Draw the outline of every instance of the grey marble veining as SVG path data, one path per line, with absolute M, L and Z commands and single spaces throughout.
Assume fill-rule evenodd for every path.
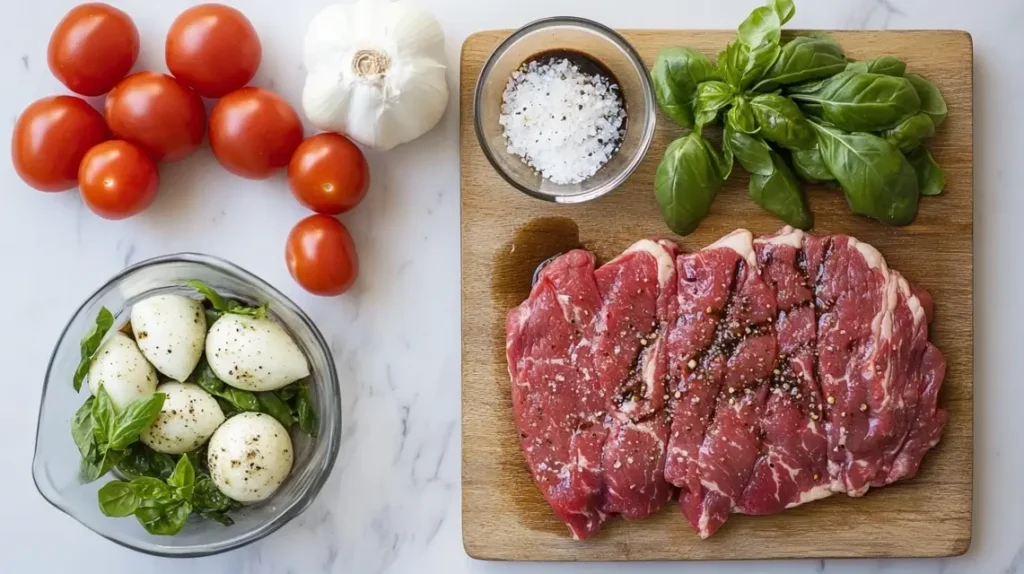
M 1022 336 L 1020 217 L 1024 216 L 1024 178 L 1020 172 L 1024 51 L 1019 48 L 1024 6 L 1019 0 L 798 0 L 795 28 L 959 28 L 972 32 L 976 51 L 975 127 L 976 139 L 976 390 L 975 523 L 973 548 L 966 556 L 944 560 L 559 565 L 482 563 L 467 559 L 461 545 L 459 410 L 459 269 L 458 106 L 454 94 L 442 124 L 424 138 L 388 153 L 370 155 L 373 186 L 364 204 L 343 218 L 355 236 L 362 268 L 360 279 L 350 296 L 323 300 L 304 294 L 291 280 L 283 263 L 283 242 L 291 226 L 307 213 L 288 194 L 283 177 L 255 183 L 230 176 L 217 165 L 206 147 L 188 160 L 161 167 L 161 195 L 149 212 L 122 223 L 93 217 L 74 193 L 41 194 L 21 185 L 7 159 L 0 163 L 0 293 L 6 300 L 7 327 L 0 330 L 0 365 L 4 365 L 5 400 L 0 401 L 0 417 L 9 431 L 0 483 L 5 499 L 0 528 L 0 572 L 224 572 L 256 574 L 353 572 L 600 573 L 1004 573 L 1024 572 L 1024 501 L 1018 484 L 1024 468 L 1018 437 L 1024 436 L 1024 419 L 1019 413 L 1024 391 L 1016 361 Z M 68 316 L 92 289 L 127 264 L 161 254 L 188 250 L 209 252 L 237 262 L 281 288 L 307 310 L 330 341 L 344 386 L 345 437 L 334 473 L 318 499 L 305 514 L 265 540 L 219 557 L 177 561 L 142 556 L 104 541 L 48 505 L 34 490 L 29 472 L 32 444 L 26 437 L 34 425 L 40 385 L 51 347 Z M 622 28 L 732 28 L 759 2 L 752 0 L 493 0 L 415 0 L 438 15 L 448 36 L 449 83 L 456 93 L 460 41 L 477 29 L 514 27 L 544 15 L 579 14 Z M 46 69 L 46 39 L 73 0 L 4 1 L 0 13 L 0 69 L 6 82 L 0 94 L 0 111 L 12 127 L 18 113 L 34 99 L 64 90 Z M 265 58 L 254 84 L 275 88 L 292 102 L 300 101 L 302 37 L 310 17 L 329 0 L 230 0 L 250 17 L 262 38 Z M 172 18 L 192 1 L 110 0 L 133 16 L 142 34 L 141 68 L 163 69 L 163 37 Z

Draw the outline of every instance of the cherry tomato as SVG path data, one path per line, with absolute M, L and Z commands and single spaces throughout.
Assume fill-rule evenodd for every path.
M 336 219 L 327 215 L 315 214 L 300 221 L 291 231 L 288 237 L 286 247 L 286 261 L 291 274 L 298 284 L 311 293 L 322 296 L 333 296 L 342 294 L 352 286 L 358 273 L 358 262 L 354 244 L 351 236 L 343 224 Z
M 53 75 L 72 91 L 87 96 L 96 96 L 108 93 L 130 70 L 139 56 L 139 33 L 130 17 L 121 10 L 103 3 L 88 3 L 72 8 L 58 24 L 51 36 L 48 47 L 48 64 Z
M 288 165 L 290 158 L 303 139 L 303 130 L 300 118 L 287 101 L 275 93 L 262 88 L 246 87 L 229 94 L 217 102 L 211 113 L 209 131 L 211 148 L 218 161 L 227 169 L 239 176 L 254 179 L 267 179 L 277 170 Z
M 289 187 L 298 201 L 315 212 L 331 215 L 343 213 L 355 207 L 366 195 L 370 182 L 368 165 L 363 154 L 357 146 L 346 137 L 332 133 L 321 133 L 306 139 L 299 145 L 289 163 L 288 172 Z
M 186 10 L 178 16 L 171 26 L 165 43 L 165 55 L 168 68 L 173 75 L 195 89 L 200 95 L 210 98 L 219 98 L 246 85 L 254 76 L 261 61 L 262 51 L 258 35 L 248 19 L 236 9 L 220 4 L 211 3 L 199 5 Z
M 129 76 L 115 86 L 105 101 L 105 118 L 114 136 L 138 145 L 156 161 L 174 161 L 188 156 L 202 143 L 207 115 L 200 96 L 182 83 L 169 75 L 152 72 L 139 72 Z
M 109 138 L 109 133 L 101 115 L 81 98 L 70 96 L 54 96 L 38 100 L 25 109 L 17 121 L 13 133 L 11 145 L 12 160 L 16 171 L 23 181 L 37 190 L 51 192 L 71 189 L 77 184 L 78 170 L 83 157 L 89 149 Z
M 156 197 L 159 179 L 156 163 L 138 146 L 122 140 L 112 140 L 100 144 L 90 149 L 82 161 L 79 171 L 79 186 L 84 203 L 95 213 L 107 219 L 123 219 L 139 213 L 149 206 Z

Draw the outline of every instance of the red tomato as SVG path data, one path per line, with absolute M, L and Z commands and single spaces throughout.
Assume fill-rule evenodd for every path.
M 101 115 L 82 99 L 71 96 L 55 96 L 41 99 L 31 104 L 19 117 L 14 128 L 11 145 L 12 160 L 16 171 L 23 181 L 37 190 L 53 192 L 71 189 L 76 185 L 80 163 L 88 150 L 108 138 L 109 133 Z
M 291 231 L 288 237 L 286 247 L 286 261 L 291 274 L 298 284 L 311 293 L 322 296 L 333 296 L 342 294 L 352 286 L 358 273 L 358 262 L 353 240 L 344 225 L 335 218 L 320 214 L 315 214 L 300 221 Z
M 229 94 L 217 102 L 211 113 L 209 131 L 211 148 L 218 161 L 227 169 L 239 176 L 254 179 L 267 179 L 278 169 L 286 166 L 304 136 L 300 118 L 287 101 L 275 93 L 262 88 L 246 87 Z
M 258 35 L 248 19 L 236 9 L 220 4 L 203 4 L 186 10 L 173 22 L 167 36 L 165 48 L 166 63 L 172 74 L 196 90 L 200 95 L 210 98 L 219 98 L 246 85 L 254 76 L 261 61 L 262 51 Z
M 321 133 L 306 139 L 299 145 L 289 163 L 288 172 L 289 187 L 299 202 L 316 212 L 331 215 L 343 213 L 355 207 L 366 195 L 370 181 L 368 164 L 359 148 L 346 137 L 332 133 Z
M 188 156 L 202 143 L 207 115 L 200 96 L 182 83 L 169 75 L 152 72 L 140 72 L 131 75 L 115 86 L 105 101 L 105 118 L 114 136 L 138 145 L 156 161 L 174 161 Z
M 103 3 L 88 3 L 72 8 L 58 24 L 51 36 L 48 47 L 48 64 L 53 75 L 72 91 L 87 96 L 96 96 L 108 93 L 130 70 L 139 56 L 139 34 L 131 18 L 121 10 Z
M 149 206 L 156 197 L 159 179 L 156 163 L 138 146 L 122 140 L 111 140 L 93 147 L 84 157 L 79 170 L 79 186 L 84 203 L 95 213 L 107 219 L 123 219 L 139 213 Z

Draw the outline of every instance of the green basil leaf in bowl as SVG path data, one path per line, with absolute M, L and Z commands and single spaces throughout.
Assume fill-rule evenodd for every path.
M 104 515 L 111 517 L 125 517 L 134 514 L 139 505 L 142 501 L 127 481 L 115 480 L 102 486 L 98 492 L 99 508 Z
M 113 314 L 105 307 L 101 307 L 93 326 L 80 342 L 80 361 L 73 378 L 73 387 L 76 392 L 80 391 L 82 383 L 87 375 L 93 359 L 105 335 L 113 325 L 114 319 Z

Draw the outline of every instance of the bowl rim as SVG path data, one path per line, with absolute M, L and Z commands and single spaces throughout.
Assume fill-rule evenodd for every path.
M 180 252 L 147 259 L 125 268 L 103 283 L 74 311 L 61 331 L 53 350 L 44 376 L 32 460 L 32 479 L 37 491 L 51 505 L 94 533 L 120 546 L 149 555 L 170 558 L 191 558 L 215 555 L 242 547 L 270 535 L 301 514 L 311 505 L 330 477 L 340 450 L 343 409 L 336 366 L 329 345 L 316 325 L 295 302 L 264 280 L 236 264 L 216 256 L 193 252 Z M 309 330 L 317 344 L 324 350 L 329 360 L 325 375 L 330 389 L 337 389 L 330 397 L 320 397 L 320 412 L 327 407 L 334 408 L 338 414 L 335 422 L 328 428 L 329 432 L 314 439 L 328 441 L 326 455 L 309 487 L 282 511 L 276 519 L 251 530 L 228 539 L 213 546 L 201 545 L 182 546 L 172 552 L 137 546 L 98 531 L 76 516 L 41 485 L 39 475 L 43 472 L 39 462 L 40 434 L 46 393 L 58 350 L 64 342 L 75 319 L 90 305 L 127 276 L 149 267 L 182 262 L 209 267 L 253 285 L 293 308 L 299 318 Z
M 474 129 L 478 144 L 492 167 L 507 183 L 521 192 L 538 199 L 560 204 L 576 204 L 592 200 L 612 192 L 619 187 L 630 177 L 646 156 L 654 139 L 657 117 L 655 92 L 649 70 L 632 44 L 622 35 L 610 27 L 590 19 L 574 16 L 553 16 L 532 21 L 515 30 L 492 51 L 478 75 L 473 94 L 473 117 Z M 646 102 L 646 120 L 643 125 L 643 135 L 637 151 L 619 175 L 605 184 L 590 191 L 568 195 L 553 195 L 532 189 L 517 182 L 501 167 L 486 141 L 483 129 L 483 121 L 477 110 L 481 109 L 484 82 L 489 76 L 497 60 L 514 42 L 535 31 L 558 25 L 573 25 L 590 29 L 622 49 L 639 73 Z

